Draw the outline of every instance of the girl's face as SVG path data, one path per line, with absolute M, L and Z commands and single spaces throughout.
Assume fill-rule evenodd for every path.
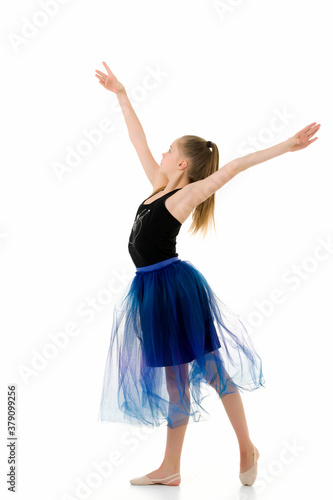
M 163 167 L 163 170 L 170 172 L 170 171 L 175 169 L 178 165 L 180 159 L 179 157 L 179 153 L 176 145 L 176 141 L 174 141 L 170 146 L 169 150 L 165 153 L 162 154 L 162 159 L 160 163 L 161 167 Z

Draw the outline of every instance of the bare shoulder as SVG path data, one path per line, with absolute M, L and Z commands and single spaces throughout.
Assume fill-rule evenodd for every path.
M 204 179 L 195 182 L 190 184 L 191 188 L 191 201 L 194 207 L 202 203 L 220 189 L 227 183 L 236 176 L 239 172 L 238 164 L 237 160 L 233 160 L 220 168 L 215 172 Z
M 194 203 L 195 198 L 194 193 L 194 183 L 190 183 L 184 187 L 180 190 L 168 197 L 164 202 L 167 209 L 177 220 L 183 224 L 188 217 L 194 209 L 196 205 Z
M 202 203 L 211 196 L 233 178 L 237 173 L 237 164 L 234 162 L 230 162 L 206 178 L 189 184 L 185 186 L 174 194 L 168 197 L 165 201 L 165 206 L 178 221 L 182 223 L 187 219 L 196 206 Z

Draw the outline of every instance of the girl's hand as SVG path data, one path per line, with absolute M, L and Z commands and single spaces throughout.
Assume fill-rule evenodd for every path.
M 105 62 L 103 62 L 108 74 L 106 74 L 98 70 L 94 70 L 99 74 L 94 75 L 99 79 L 99 83 L 104 86 L 104 88 L 113 92 L 117 93 L 120 91 L 124 90 L 124 87 L 117 79 Z
M 297 133 L 292 137 L 287 140 L 288 146 L 288 151 L 291 152 L 300 150 L 305 148 L 319 138 L 317 137 L 311 140 L 308 140 L 320 129 L 320 124 L 316 125 L 315 121 Z

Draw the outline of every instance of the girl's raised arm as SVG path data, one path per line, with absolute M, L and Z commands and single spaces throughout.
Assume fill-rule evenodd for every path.
M 95 70 L 97 74 L 95 76 L 99 79 L 99 83 L 102 85 L 108 90 L 116 93 L 127 127 L 130 139 L 138 155 L 139 159 L 150 182 L 154 186 L 159 175 L 159 164 L 155 161 L 149 148 L 144 130 L 132 106 L 128 97 L 124 86 L 119 82 L 106 63 L 104 61 L 103 63 L 107 71 L 107 75 L 99 70 Z M 159 179 L 161 186 L 166 179 Z
M 250 167 L 266 161 L 287 152 L 294 152 L 305 148 L 319 138 L 316 137 L 311 140 L 309 139 L 320 129 L 320 125 L 313 122 L 285 141 L 269 148 L 249 154 L 243 157 L 237 158 L 238 169 L 240 173 Z
M 262 150 L 237 158 L 226 164 L 218 170 L 204 179 L 195 182 L 186 187 L 187 189 L 188 205 L 193 208 L 202 203 L 223 186 L 238 174 L 250 167 L 266 161 L 285 153 L 297 151 L 305 148 L 318 139 L 316 137 L 311 139 L 315 133 L 319 130 L 320 125 L 313 122 L 285 141 L 266 149 Z

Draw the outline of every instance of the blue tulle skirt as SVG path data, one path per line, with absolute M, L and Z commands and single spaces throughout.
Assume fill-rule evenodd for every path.
M 174 257 L 149 266 L 136 268 L 135 276 L 114 308 L 110 344 L 106 362 L 98 420 L 103 421 L 128 423 L 134 425 L 158 426 L 166 422 L 171 429 L 189 423 L 209 419 L 209 414 L 202 404 L 204 398 L 215 390 L 219 397 L 243 390 L 252 391 L 264 385 L 261 359 L 255 350 L 245 326 L 237 315 L 228 308 L 216 295 L 201 272 L 190 262 Z

